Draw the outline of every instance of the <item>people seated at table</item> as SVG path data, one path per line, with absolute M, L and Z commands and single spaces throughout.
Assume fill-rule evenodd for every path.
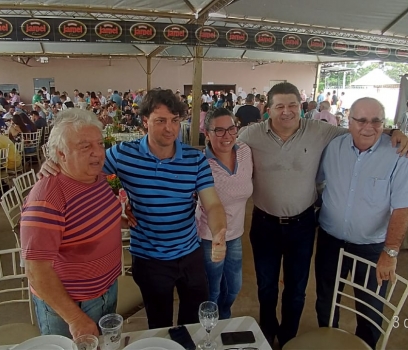
M 78 108 L 86 110 L 88 106 L 88 104 L 83 93 L 79 92 L 76 98 L 76 105 Z
M 101 171 L 105 160 L 105 153 L 101 131 L 102 126 L 93 113 L 78 109 L 70 109 L 60 113 L 49 136 L 48 149 L 50 159 L 58 165 L 61 171 L 58 175 L 42 179 L 36 183 L 26 200 L 21 216 L 21 238 L 22 254 L 33 297 L 37 319 L 42 335 L 55 334 L 75 338 L 84 334 L 99 335 L 97 322 L 103 315 L 115 312 L 117 299 L 117 278 L 121 273 L 121 256 L 122 252 L 121 231 L 121 207 Z
M 22 138 L 21 134 L 23 133 L 27 133 L 32 132 L 24 122 L 20 114 L 14 114 L 11 120 L 11 124 L 8 130 L 9 130 L 9 138 L 14 142 L 22 142 Z
M 16 151 L 14 143 L 5 135 L 0 135 L 0 148 L 4 149 L 8 147 L 9 149 L 6 167 L 9 170 L 13 170 L 21 166 L 21 162 L 22 160 L 20 154 Z
M 201 244 L 204 250 L 204 259 L 209 288 L 209 300 L 218 304 L 219 314 L 220 319 L 231 318 L 231 307 L 237 296 L 242 286 L 242 246 L 241 237 L 244 232 L 244 224 L 247 199 L 253 194 L 252 177 L 253 167 L 251 150 L 246 144 L 236 141 L 238 131 L 232 112 L 223 108 L 207 112 L 204 123 L 205 135 L 208 142 L 205 150 L 205 154 L 211 168 L 217 193 L 225 209 L 227 218 L 226 247 L 226 255 L 224 260 L 219 262 L 212 262 L 212 235 L 209 227 L 207 214 L 199 198 L 197 206 L 196 215 L 198 233 L 201 238 Z
M 136 127 L 140 125 L 138 120 L 136 116 L 133 115 L 131 110 L 125 110 L 123 114 L 123 119 L 121 120 L 121 124 L 123 124 L 129 127 Z
M 113 119 L 108 113 L 108 111 L 106 107 L 101 107 L 101 108 L 100 112 L 98 116 L 99 122 L 100 120 L 105 128 L 107 124 L 108 125 L 109 125 L 113 123 Z

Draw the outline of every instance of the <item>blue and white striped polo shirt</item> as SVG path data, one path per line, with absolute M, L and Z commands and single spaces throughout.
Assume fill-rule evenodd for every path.
M 153 258 L 163 260 L 172 260 L 187 255 L 199 247 L 195 218 L 195 202 L 193 198 L 193 193 L 215 185 L 209 164 L 202 152 L 176 140 L 176 151 L 173 158 L 161 160 L 151 153 L 148 146 L 148 134 L 144 138 L 131 142 L 123 142 L 107 150 L 105 165 L 103 171 L 108 174 L 116 174 L 119 178 L 130 199 L 133 213 L 137 220 L 137 227 L 131 229 L 130 253 L 142 258 Z

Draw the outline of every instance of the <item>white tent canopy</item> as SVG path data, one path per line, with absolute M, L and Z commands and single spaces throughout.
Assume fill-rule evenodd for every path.
M 396 82 L 385 74 L 382 70 L 377 68 L 369 72 L 369 73 L 352 83 L 350 84 L 353 86 L 380 86 L 384 87 L 389 86 L 395 86 L 400 84 Z

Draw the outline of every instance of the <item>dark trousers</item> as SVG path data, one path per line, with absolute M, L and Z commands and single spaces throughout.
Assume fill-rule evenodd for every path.
M 258 288 L 258 297 L 260 305 L 260 326 L 268 340 L 272 342 L 276 335 L 281 346 L 291 339 L 296 336 L 305 301 L 305 292 L 308 280 L 315 235 L 315 219 L 313 207 L 306 210 L 301 218 L 288 224 L 281 224 L 275 219 L 255 206 L 253 213 L 250 236 L 253 252 Z M 276 309 L 279 292 L 279 278 L 282 258 L 283 258 L 284 290 L 282 296 L 281 323 L 280 326 L 276 314 Z
M 176 286 L 180 301 L 179 305 L 178 322 L 179 325 L 199 322 L 198 315 L 199 305 L 204 301 L 208 300 L 208 285 L 205 272 L 203 251 L 201 247 L 189 254 L 174 260 L 169 260 L 145 259 L 133 256 L 132 267 L 133 279 L 140 288 L 145 306 L 150 330 L 153 328 L 172 327 L 173 323 L 174 289 Z
M 317 294 L 316 309 L 318 321 L 320 327 L 328 327 L 336 276 L 340 248 L 344 248 L 345 251 L 375 263 L 377 263 L 384 245 L 383 243 L 362 245 L 349 243 L 338 239 L 330 235 L 319 227 L 315 260 L 316 290 Z M 380 336 L 380 332 L 371 323 L 361 316 L 357 315 L 357 320 L 356 335 L 365 341 L 373 350 Z M 375 298 L 364 292 L 358 289 L 354 288 L 355 297 L 376 308 L 381 313 L 383 308 L 383 304 Z M 369 308 L 358 302 L 355 302 L 355 309 L 381 325 L 383 319 Z M 364 285 L 366 274 L 366 265 L 361 263 L 356 263 L 355 283 Z M 352 260 L 344 256 L 341 272 L 342 278 L 347 278 L 348 274 L 352 271 Z M 376 270 L 371 268 L 367 287 L 371 290 L 375 292 L 377 287 Z M 339 322 L 339 308 L 336 308 L 333 323 L 333 327 L 338 328 Z M 384 280 L 379 294 L 384 297 L 387 287 L 387 282 Z M 339 288 L 341 292 L 344 288 L 344 284 L 340 283 Z

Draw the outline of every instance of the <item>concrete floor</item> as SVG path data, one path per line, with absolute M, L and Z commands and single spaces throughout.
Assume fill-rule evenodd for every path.
M 243 239 L 243 287 L 233 307 L 233 317 L 248 315 L 252 316 L 258 319 L 258 310 L 257 287 L 252 254 L 248 234 L 250 226 L 252 207 L 252 202 L 250 201 L 247 206 L 245 226 L 245 233 Z M 316 328 L 317 324 L 314 306 L 316 297 L 315 292 L 314 266 L 312 266 L 307 290 L 306 303 L 302 317 L 300 326 L 299 333 L 303 333 Z M 393 329 L 386 349 L 408 349 L 408 306 L 407 302 L 404 306 L 400 315 L 400 320 L 405 320 L 406 328 L 401 321 L 399 328 Z M 0 325 L 15 322 L 29 322 L 28 312 L 20 305 L 14 306 L 7 305 L 5 306 L 0 306 Z M 2 209 L 0 209 L 0 249 L 5 249 L 15 247 L 14 237 L 10 229 L 9 224 Z M 124 331 L 131 331 L 147 329 L 147 325 L 144 310 L 142 310 L 130 318 L 130 322 L 125 324 Z M 401 251 L 398 263 L 397 272 L 403 277 L 408 278 L 408 250 Z M 341 319 L 341 327 L 352 332 L 355 327 L 354 316 L 343 313 Z M 273 346 L 274 350 L 280 349 L 276 342 Z M 177 308 L 177 300 L 175 300 L 175 308 Z

